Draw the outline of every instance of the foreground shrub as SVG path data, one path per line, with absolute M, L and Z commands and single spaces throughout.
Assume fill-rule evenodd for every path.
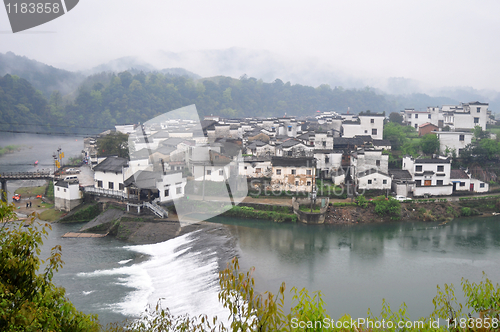
M 33 214 L 26 222 L 31 225 L 23 228 L 23 223 L 7 222 L 15 219 L 14 206 L 0 201 L 0 220 L 2 224 L 0 230 L 0 331 L 99 331 L 99 326 L 96 316 L 86 315 L 76 310 L 72 304 L 65 297 L 65 290 L 60 287 L 56 287 L 52 282 L 53 273 L 62 267 L 61 249 L 59 245 L 52 248 L 51 254 L 45 262 L 46 266 L 43 273 L 39 273 L 41 261 L 39 257 L 43 237 L 47 235 L 46 228 L 50 228 L 49 224 L 42 225 L 35 221 L 35 217 Z

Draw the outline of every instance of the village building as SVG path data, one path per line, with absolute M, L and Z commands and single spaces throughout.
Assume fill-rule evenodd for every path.
M 412 176 L 408 170 L 394 169 L 390 169 L 389 174 L 391 177 L 392 182 L 391 186 L 392 192 L 399 196 L 408 197 L 412 195 L 415 183 L 413 180 Z
M 453 192 L 462 192 L 483 193 L 489 191 L 489 184 L 484 182 L 477 179 L 472 178 L 470 174 L 465 170 L 461 169 L 451 170 L 450 182 L 451 180 L 453 187 Z
M 418 127 L 418 133 L 420 137 L 438 130 L 438 126 L 435 125 L 429 122 L 426 122 Z
M 313 187 L 315 175 L 315 159 L 312 157 L 298 157 L 294 158 L 278 157 L 272 157 L 271 161 L 272 167 L 271 185 L 273 192 L 280 191 L 289 191 L 294 192 L 307 191 L 311 191 Z
M 124 158 L 113 156 L 108 157 L 100 163 L 94 167 L 94 186 L 96 189 L 105 190 L 111 194 L 118 195 L 125 195 L 124 178 L 124 170 L 128 165 L 128 160 Z
M 314 157 L 316 161 L 317 177 L 324 179 L 331 177 L 331 173 L 337 171 L 341 167 L 343 151 L 334 151 L 330 149 L 316 149 L 312 152 L 314 153 Z
M 453 186 L 450 181 L 451 169 L 451 159 L 447 158 L 415 159 L 410 156 L 405 156 L 402 161 L 403 162 L 402 169 L 407 171 L 412 175 L 412 179 L 415 183 L 415 187 L 413 189 L 413 196 L 417 197 L 426 196 L 442 196 L 451 195 L 453 191 Z
M 390 176 L 386 173 L 384 173 L 377 169 L 373 168 L 374 169 L 367 169 L 361 172 L 356 173 L 356 177 L 355 181 L 358 193 L 364 190 L 383 190 L 390 191 L 392 184 L 392 180 Z
M 461 132 L 451 131 L 436 131 L 432 133 L 437 134 L 440 144 L 440 153 L 443 155 L 452 156 L 454 150 L 456 156 L 459 156 L 462 149 L 464 149 L 467 145 L 471 144 L 472 140 L 473 133 L 471 132 L 459 131 Z
M 59 180 L 54 183 L 54 207 L 59 210 L 66 211 L 70 211 L 82 203 L 83 198 L 82 191 L 80 191 L 78 179 L 73 179 L 69 180 Z

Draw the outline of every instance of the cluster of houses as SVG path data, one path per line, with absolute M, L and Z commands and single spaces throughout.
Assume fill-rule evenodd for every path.
M 431 132 L 438 136 L 440 143 L 440 153 L 443 155 L 450 155 L 454 150 L 457 156 L 462 149 L 471 143 L 473 134 L 472 131 L 476 126 L 480 126 L 482 130 L 486 130 L 486 125 L 496 123 L 488 109 L 488 103 L 483 103 L 477 102 L 463 103 L 457 106 L 453 105 L 444 105 L 441 107 L 429 107 L 424 111 L 417 111 L 413 109 L 406 109 L 401 112 L 404 123 L 415 128 L 421 136 Z
M 488 190 L 488 184 L 474 178 L 465 170 L 451 170 L 451 158 L 440 156 L 430 159 L 416 159 L 406 156 L 402 162 L 402 169 L 389 169 L 389 153 L 392 144 L 383 138 L 385 114 L 368 112 L 357 114 L 339 114 L 335 112 L 318 112 L 315 117 L 300 119 L 296 117 L 266 118 L 225 119 L 215 116 L 207 116 L 204 120 L 165 118 L 160 117 L 141 125 L 126 125 L 116 126 L 116 131 L 129 134 L 130 157 L 126 159 L 114 156 L 97 157 L 96 138 L 86 138 L 84 151 L 94 174 L 94 185 L 84 190 L 93 193 L 104 193 L 130 200 L 154 200 L 161 205 L 186 195 L 188 183 L 191 195 L 208 195 L 210 186 L 196 187 L 197 183 L 223 183 L 235 177 L 246 178 L 249 191 L 288 192 L 313 192 L 320 179 L 341 187 L 352 185 L 357 193 L 367 190 L 381 190 L 403 196 L 448 195 L 458 191 L 483 192 Z M 470 141 L 474 124 L 486 127 L 489 117 L 488 104 L 476 102 L 456 106 L 430 107 L 425 112 L 410 110 L 401 111 L 406 123 L 418 129 L 433 126 L 431 131 L 440 136 L 442 152 L 462 148 Z M 67 186 L 63 180 L 54 186 Z M 447 125 L 450 131 L 441 131 Z

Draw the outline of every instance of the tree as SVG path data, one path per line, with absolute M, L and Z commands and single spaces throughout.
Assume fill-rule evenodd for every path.
M 97 143 L 98 153 L 99 156 L 108 156 L 115 155 L 119 157 L 125 158 L 129 158 L 128 139 L 128 135 L 120 132 L 115 132 L 97 139 Z
M 385 139 L 390 140 L 392 145 L 392 149 L 396 150 L 400 150 L 404 144 L 408 142 L 407 134 L 405 132 L 405 127 L 400 125 L 393 122 L 391 122 L 384 126 L 383 137 Z
M 438 139 L 437 135 L 433 134 L 427 134 L 422 137 L 421 144 L 421 148 L 423 153 L 426 154 L 433 154 L 439 151 L 440 145 L 439 139 Z
M 35 215 L 31 215 L 27 222 L 29 226 L 25 228 L 22 223 L 6 222 L 15 219 L 15 206 L 0 201 L 0 221 L 2 225 L 0 229 L 0 331 L 100 331 L 96 316 L 84 314 L 76 310 L 72 304 L 65 297 L 65 290 L 60 287 L 56 287 L 52 282 L 53 273 L 62 267 L 61 249 L 59 245 L 52 248 L 51 254 L 45 262 L 47 266 L 41 274 L 39 270 L 42 261 L 39 259 L 40 248 L 47 233 L 48 224 L 42 225 L 35 221 Z
M 403 123 L 403 117 L 400 113 L 396 112 L 391 112 L 389 116 L 389 121 L 395 123 L 402 125 Z
M 474 138 L 477 140 L 479 140 L 490 137 L 489 136 L 489 133 L 485 131 L 483 131 L 482 127 L 478 125 L 476 125 L 473 130 Z

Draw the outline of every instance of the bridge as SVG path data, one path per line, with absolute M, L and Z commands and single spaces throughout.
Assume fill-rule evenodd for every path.
M 16 172 L 4 173 L 0 174 L 1 191 L 1 200 L 7 203 L 7 181 L 10 180 L 49 180 L 54 178 L 54 175 L 50 173 L 50 170 L 46 171 L 28 172 Z

